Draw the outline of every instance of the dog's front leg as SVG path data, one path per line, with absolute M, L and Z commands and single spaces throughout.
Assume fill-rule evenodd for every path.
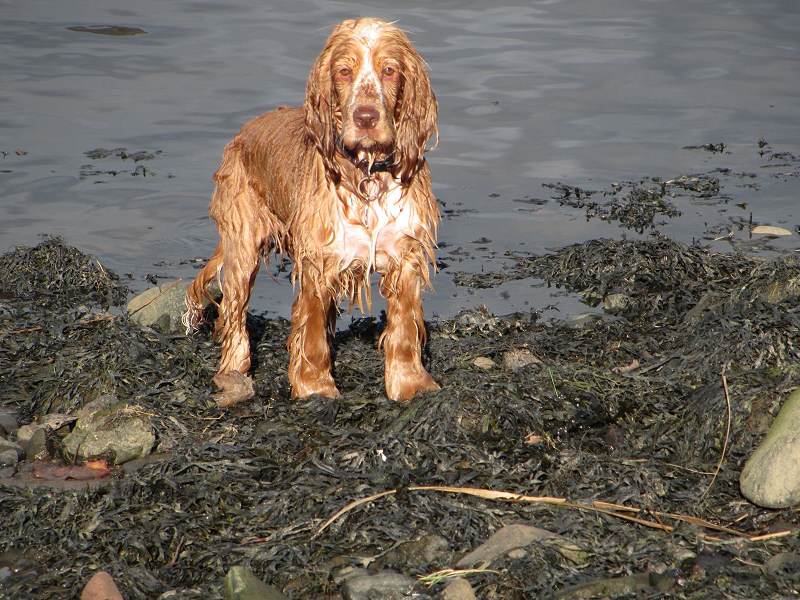
M 409 400 L 418 392 L 439 390 L 440 387 L 422 365 L 421 355 L 426 336 L 421 297 L 422 279 L 413 260 L 402 260 L 381 279 L 381 291 L 387 300 L 387 312 L 388 322 L 379 342 L 385 353 L 385 383 L 387 395 L 390 399 L 403 402 Z
M 333 318 L 335 314 L 335 305 L 332 291 L 322 282 L 315 281 L 304 269 L 299 292 L 292 308 L 292 328 L 288 342 L 288 346 L 290 358 L 288 374 L 293 398 L 303 398 L 316 394 L 332 398 L 341 396 L 332 378 L 331 342 Z

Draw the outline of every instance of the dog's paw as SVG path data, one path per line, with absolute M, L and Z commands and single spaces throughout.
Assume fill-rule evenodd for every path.
M 295 381 L 292 385 L 292 399 L 299 399 L 307 398 L 314 395 L 317 395 L 329 398 L 337 398 L 342 395 L 337 388 L 331 376 L 327 376 L 312 380 L 303 380 Z
M 239 372 L 234 371 L 225 373 L 217 373 L 213 379 L 214 383 L 220 388 L 219 392 L 214 395 L 215 399 L 219 407 L 224 408 L 228 408 L 251 398 L 255 395 L 254 387 L 252 378 Z
M 386 387 L 387 397 L 395 401 L 402 402 L 406 402 L 412 399 L 418 393 L 433 391 L 437 391 L 441 389 L 438 384 L 426 370 L 417 368 L 395 368 L 386 370 Z

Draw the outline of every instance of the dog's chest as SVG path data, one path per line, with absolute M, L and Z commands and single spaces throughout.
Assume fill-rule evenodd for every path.
M 344 270 L 357 261 L 362 263 L 370 270 L 385 271 L 390 259 L 398 260 L 402 253 L 402 240 L 416 237 L 415 232 L 420 224 L 414 205 L 404 196 L 401 186 L 393 181 L 381 196 L 367 203 L 354 195 L 343 196 L 337 203 L 336 222 L 333 242 L 329 251 L 338 256 L 340 269 Z

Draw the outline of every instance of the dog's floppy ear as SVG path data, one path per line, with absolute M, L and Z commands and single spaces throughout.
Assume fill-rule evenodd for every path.
M 337 109 L 331 74 L 331 61 L 335 40 L 336 30 L 328 40 L 324 49 L 312 67 L 308 78 L 304 105 L 306 134 L 316 147 L 323 159 L 327 175 L 334 185 L 339 183 L 341 179 L 341 172 L 335 160 L 337 137 Z
M 397 29 L 397 42 L 402 54 L 402 88 L 395 110 L 396 136 L 396 160 L 399 168 L 396 174 L 404 185 L 408 184 L 424 163 L 424 153 L 430 137 L 436 137 L 438 143 L 438 128 L 437 124 L 438 106 L 436 98 L 432 90 L 425 62 L 404 34 Z

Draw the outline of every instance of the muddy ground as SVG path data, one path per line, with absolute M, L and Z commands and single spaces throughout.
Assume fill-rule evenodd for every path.
M 544 542 L 493 560 L 486 571 L 467 575 L 479 598 L 597 597 L 756 598 L 795 597 L 800 580 L 799 552 L 800 517 L 795 510 L 764 510 L 747 502 L 737 489 L 740 469 L 789 391 L 800 385 L 800 262 L 794 257 L 756 258 L 683 245 L 657 237 L 643 241 L 595 241 L 540 256 L 513 256 L 515 266 L 498 275 L 462 275 L 462 285 L 483 286 L 532 275 L 582 295 L 588 304 L 606 307 L 600 314 L 543 323 L 536 312 L 498 317 L 479 309 L 430 325 L 427 364 L 444 389 L 401 406 L 384 398 L 381 359 L 375 350 L 381 319 L 362 319 L 336 335 L 336 377 L 343 398 L 290 401 L 286 374 L 288 322 L 251 316 L 247 321 L 254 347 L 256 399 L 227 412 L 216 407 L 211 382 L 219 352 L 206 330 L 191 338 L 137 327 L 116 307 L 128 297 L 124 284 L 96 261 L 54 239 L 0 256 L 0 407 L 18 409 L 20 425 L 50 413 L 72 413 L 102 394 L 112 394 L 148 415 L 158 440 L 153 455 L 102 480 L 78 485 L 23 486 L 12 472 L 0 482 L 0 598 L 71 598 L 97 568 L 110 571 L 126 598 L 221 598 L 224 574 L 234 565 L 245 565 L 292 598 L 339 598 L 342 581 L 351 568 L 388 568 L 417 578 L 450 567 L 505 524 L 526 523 L 557 533 L 581 550 L 570 554 Z M 408 490 L 415 485 L 455 486 L 565 498 L 586 508 L 488 500 L 463 494 Z M 448 543 L 434 552 L 392 552 L 400 544 L 427 534 L 438 534 Z M 638 508 L 641 524 L 588 509 L 597 500 Z M 399 492 L 352 509 L 319 534 L 320 525 L 350 501 L 392 489 Z M 418 583 L 415 598 L 438 598 L 445 583 Z M 614 591 L 597 581 L 628 576 L 632 584 Z M 51 454 L 58 457 L 62 430 L 47 440 Z M 722 532 L 688 516 L 739 532 Z

